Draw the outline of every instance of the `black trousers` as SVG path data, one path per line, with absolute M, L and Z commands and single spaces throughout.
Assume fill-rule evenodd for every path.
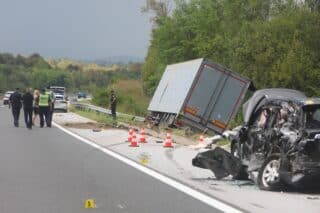
M 40 125 L 40 127 L 43 127 L 44 126 L 44 122 L 46 122 L 46 125 L 49 127 L 51 127 L 51 124 L 49 122 L 49 106 L 43 107 L 45 106 L 40 106 L 39 109 Z
M 24 108 L 24 113 L 25 123 L 27 128 L 32 128 L 32 119 L 33 109 L 31 108 Z
M 20 112 L 21 108 L 19 107 L 12 107 L 12 112 L 14 120 L 14 126 L 18 127 L 19 126 L 19 122 Z
M 116 106 L 115 105 L 111 105 L 111 113 L 114 120 L 116 120 Z
M 48 113 L 48 118 L 49 126 L 51 126 L 52 122 L 53 115 L 54 111 L 54 104 L 52 104 L 52 106 L 51 111 L 49 108 Z

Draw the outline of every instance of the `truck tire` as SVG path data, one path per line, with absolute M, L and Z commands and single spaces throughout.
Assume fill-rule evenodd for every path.
M 260 169 L 259 170 L 257 181 L 258 187 L 263 190 L 272 191 L 280 191 L 283 186 L 283 184 L 280 178 L 279 172 L 280 164 L 280 155 L 278 154 L 273 154 L 268 157 L 262 165 Z

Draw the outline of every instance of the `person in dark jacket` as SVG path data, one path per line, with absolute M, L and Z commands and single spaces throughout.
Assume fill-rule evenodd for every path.
M 14 120 L 14 126 L 17 127 L 19 126 L 19 122 L 20 112 L 22 105 L 22 97 L 19 91 L 19 88 L 16 88 L 16 91 L 12 94 L 11 95 L 9 99 L 9 107 L 11 107 Z
M 110 100 L 111 108 L 111 113 L 114 120 L 116 120 L 116 112 L 117 98 L 115 93 L 112 89 L 111 94 Z
M 28 129 L 32 129 L 32 123 L 33 105 L 33 99 L 34 99 L 32 94 L 30 93 L 32 92 L 31 88 L 27 88 L 25 94 L 23 96 L 23 103 L 24 115 L 26 126 Z

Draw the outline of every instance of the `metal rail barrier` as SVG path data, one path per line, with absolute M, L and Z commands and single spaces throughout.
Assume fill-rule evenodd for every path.
M 76 109 L 85 110 L 94 111 L 98 114 L 100 113 L 108 115 L 111 115 L 111 110 L 96 106 L 90 104 L 75 102 L 70 102 L 70 105 L 74 106 Z M 145 118 L 143 117 L 131 115 L 123 113 L 117 112 L 117 115 L 122 117 L 126 117 L 132 120 L 138 121 L 142 122 L 145 121 Z

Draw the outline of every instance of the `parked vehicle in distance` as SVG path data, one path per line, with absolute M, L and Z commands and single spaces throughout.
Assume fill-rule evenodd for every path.
M 87 98 L 87 94 L 84 92 L 78 92 L 78 96 L 77 94 L 78 99 L 85 98 L 83 99 Z
M 14 91 L 7 91 L 4 96 L 3 99 L 3 105 L 8 105 L 9 103 L 9 99 L 12 93 L 13 95 Z
M 54 93 L 55 100 L 54 109 L 56 111 L 62 111 L 67 112 L 68 110 L 68 106 L 66 92 L 66 88 L 61 86 L 50 86 L 50 90 Z
M 54 94 L 55 98 L 54 110 L 56 111 L 60 111 L 67 112 L 68 110 L 68 105 L 67 100 L 66 100 L 64 95 L 57 93 Z

